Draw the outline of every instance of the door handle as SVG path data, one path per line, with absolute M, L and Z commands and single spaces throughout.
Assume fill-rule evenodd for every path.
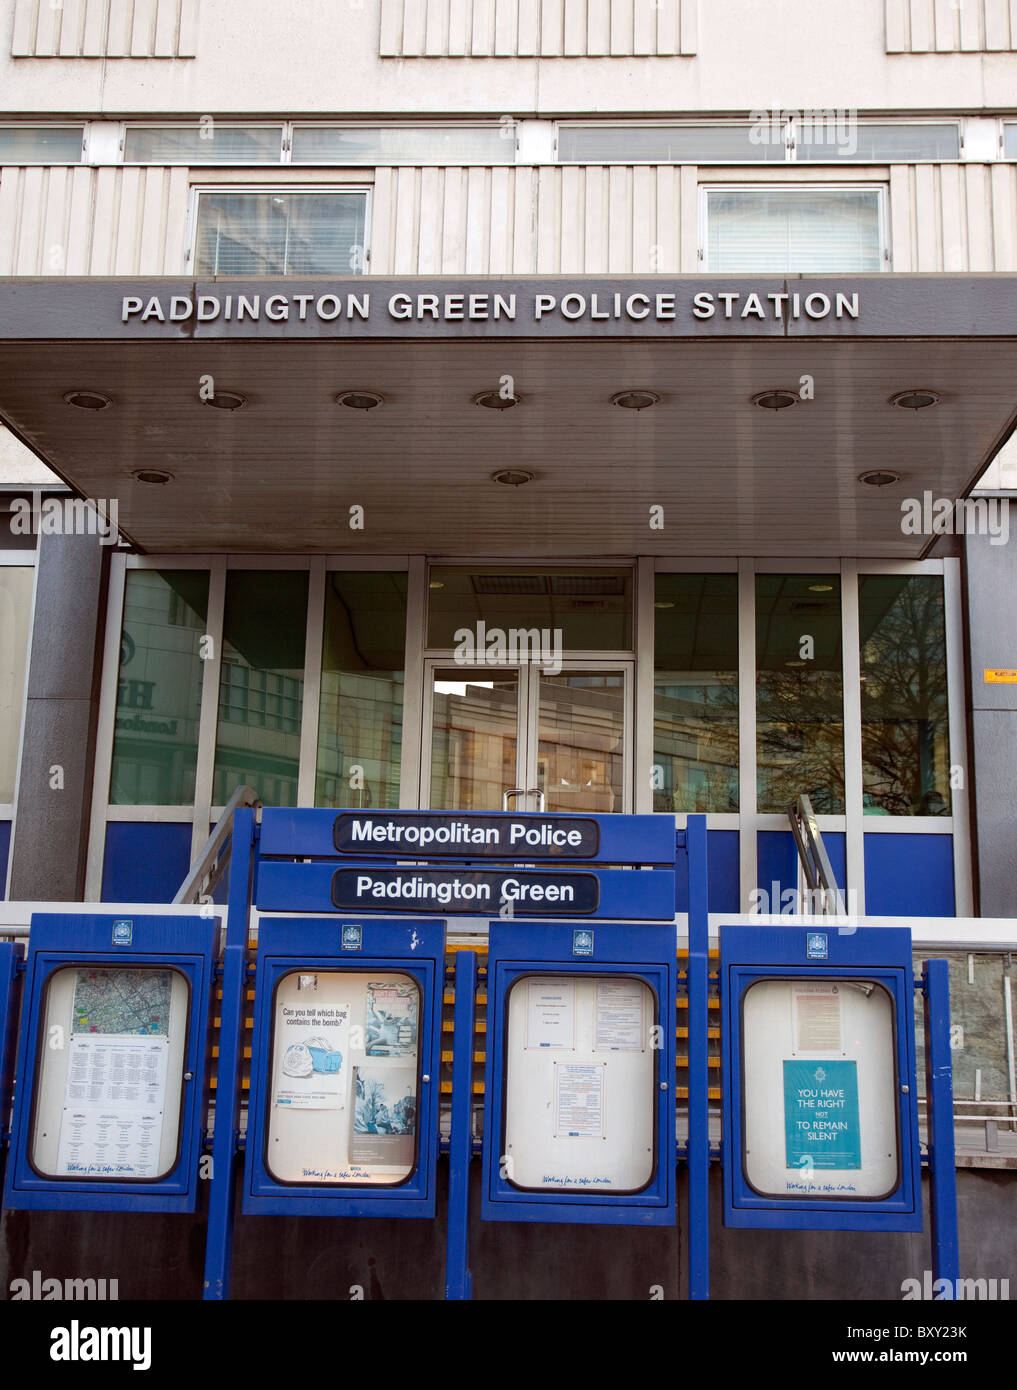
M 536 796 L 539 800 L 538 813 L 544 813 L 546 806 L 546 795 L 544 791 L 539 788 L 526 789 L 526 795 Z
M 528 794 L 525 788 L 516 788 L 507 790 L 503 792 L 503 811 L 509 811 L 509 799 L 519 796 Z

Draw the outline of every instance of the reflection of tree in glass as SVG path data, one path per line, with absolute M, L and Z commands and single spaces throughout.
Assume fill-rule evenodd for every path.
M 949 764 L 944 612 L 941 581 L 937 576 L 879 577 L 860 580 L 860 599 L 863 635 L 869 618 L 872 626 L 862 645 L 862 727 L 865 806 L 868 813 L 898 815 L 946 815 L 950 813 Z
M 809 795 L 818 814 L 842 814 L 844 805 L 842 676 L 840 672 L 802 668 L 758 672 L 757 683 L 758 807 L 763 812 L 783 812 L 801 793 Z
M 676 812 L 725 812 L 738 810 L 738 676 L 731 674 L 658 672 L 655 679 L 655 736 L 654 763 L 664 770 L 664 787 L 654 786 L 654 811 Z

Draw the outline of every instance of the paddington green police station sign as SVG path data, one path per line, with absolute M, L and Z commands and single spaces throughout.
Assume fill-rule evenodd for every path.
M 359 275 L 343 277 L 184 280 L 180 278 L 8 278 L 0 283 L 0 336 L 8 340 L 387 339 L 728 338 L 832 337 L 869 338 L 936 337 L 979 338 L 1017 335 L 1017 276 L 996 274 L 919 276 L 882 273 L 849 276 L 715 276 L 709 275 L 395 277 Z

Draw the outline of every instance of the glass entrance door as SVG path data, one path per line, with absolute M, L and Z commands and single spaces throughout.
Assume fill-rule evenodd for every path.
M 631 811 L 632 663 L 621 662 L 603 666 L 566 662 L 558 674 L 549 674 L 536 665 L 466 668 L 434 660 L 427 662 L 425 688 L 427 695 L 422 753 L 421 807 L 446 810 L 496 811 L 506 809 L 604 814 Z

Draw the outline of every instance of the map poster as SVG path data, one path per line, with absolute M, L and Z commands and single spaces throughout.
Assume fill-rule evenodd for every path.
M 401 1056 L 415 1057 L 417 1052 L 419 996 L 417 986 L 411 980 L 370 981 L 367 986 L 365 1048 L 367 1055 L 380 1057 Z
M 77 969 L 72 1010 L 72 1034 L 135 1034 L 169 1036 L 169 1026 L 173 971 L 137 968 L 113 968 L 109 969 Z
M 606 1063 L 577 1064 L 555 1063 L 555 1137 L 584 1137 L 605 1138 L 604 1087 Z
M 347 1101 L 349 1072 L 348 1054 L 351 1004 L 346 1002 L 333 1006 L 305 1003 L 293 1004 L 280 1002 L 276 1006 L 273 1105 L 306 1110 L 344 1109 Z
M 363 1166 L 388 1165 L 411 1169 L 414 1157 L 417 1107 L 415 1068 L 380 1064 L 356 1067 L 354 1119 L 350 1150 L 350 1162 Z
M 857 1063 L 852 1060 L 783 1060 L 786 1155 L 787 1167 L 797 1169 L 810 1166 L 815 1170 L 856 1170 L 861 1168 L 861 1154 Z
M 168 1038 L 88 1033 L 71 1036 L 68 1052 L 68 1067 L 57 1157 L 57 1171 L 63 1175 L 123 1177 L 158 1177 L 165 1101 L 169 1045 Z

